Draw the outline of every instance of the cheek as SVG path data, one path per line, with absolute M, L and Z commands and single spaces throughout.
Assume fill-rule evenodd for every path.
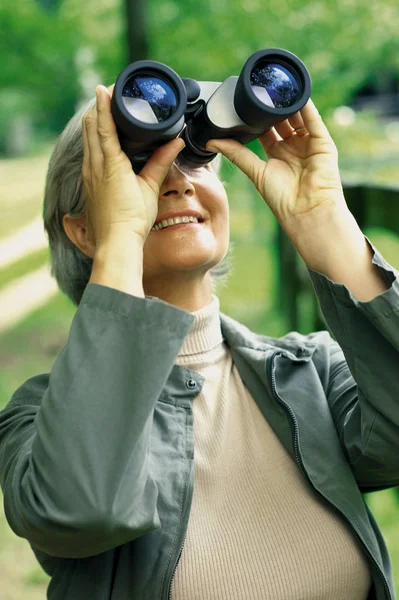
M 217 213 L 229 214 L 229 206 L 227 192 L 223 184 L 214 173 L 211 173 L 202 189 L 198 190 L 200 198 L 208 204 L 208 208 L 212 211 L 212 207 Z
M 226 221 L 229 221 L 229 205 L 226 192 L 223 187 L 213 198 L 214 206 L 217 207 L 217 214 Z

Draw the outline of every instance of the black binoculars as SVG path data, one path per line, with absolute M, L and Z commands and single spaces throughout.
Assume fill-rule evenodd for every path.
M 200 167 L 214 159 L 216 155 L 206 150 L 206 144 L 211 139 L 230 138 L 245 144 L 259 137 L 276 124 L 288 118 L 304 107 L 311 94 L 311 80 L 307 69 L 298 57 L 285 50 L 274 48 L 257 51 L 248 58 L 239 76 L 228 77 L 224 82 L 198 81 L 188 78 L 182 78 L 167 65 L 154 61 L 140 61 L 130 64 L 119 74 L 114 87 L 111 108 L 122 149 L 130 159 L 135 173 L 139 172 L 156 148 L 179 136 L 185 140 L 186 145 L 178 157 L 179 161 L 186 162 L 192 168 Z

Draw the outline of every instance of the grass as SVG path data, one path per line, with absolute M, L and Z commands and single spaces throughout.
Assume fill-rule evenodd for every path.
M 38 564 L 28 543 L 28 542 L 18 537 L 12 532 L 5 519 L 3 511 L 3 504 L 1 501 L 0 506 L 0 571 L 1 593 L 1 600 L 20 600 L 24 599 L 33 600 L 42 600 L 46 597 L 45 594 L 49 579 Z
M 260 333 L 278 337 L 286 332 L 284 321 L 277 309 L 274 290 L 276 285 L 276 262 L 274 242 L 275 223 L 270 211 L 258 194 L 253 193 L 252 186 L 245 176 L 224 164 L 231 211 L 231 237 L 234 243 L 233 268 L 227 287 L 219 289 L 218 294 L 222 311 Z M 49 373 L 58 355 L 66 342 L 76 308 L 62 293 L 58 293 L 46 306 L 37 310 L 11 330 L 0 336 L 0 408 L 6 404 L 14 391 L 28 378 L 41 373 Z M 0 225 L 0 238 L 8 235 L 40 214 L 48 154 L 35 159 L 0 162 L 0 205 L 4 211 L 4 217 Z M 2 583 L 1 600 L 43 599 L 49 578 L 38 565 L 28 543 L 15 535 L 6 522 L 0 502 L 0 579 Z M 399 541 L 398 494 L 391 490 L 365 496 L 382 531 L 392 560 L 398 595 L 399 591 Z M 334 137 L 340 146 L 349 138 L 355 149 L 352 154 L 344 151 L 343 162 L 356 176 L 365 177 L 365 171 L 361 164 L 362 155 L 368 157 L 370 131 L 357 124 L 357 128 L 340 130 Z M 0 287 L 48 262 L 47 248 L 0 271 Z M 399 269 L 399 239 L 387 231 L 374 229 L 365 232 L 389 262 Z M 368 160 L 367 177 L 376 181 L 387 171 L 392 170 L 392 183 L 397 176 L 390 163 Z M 383 143 L 381 132 L 372 139 L 373 150 L 399 158 L 398 149 Z M 309 298 L 303 297 L 301 301 L 301 312 L 310 316 Z
M 76 309 L 65 295 L 58 292 L 47 305 L 31 313 L 28 318 L 19 323 L 16 327 L 0 336 L 0 408 L 6 403 L 13 393 L 24 381 L 38 373 L 50 372 L 56 358 L 66 342 L 73 317 Z
M 393 577 L 395 585 L 396 595 L 399 599 L 399 505 L 399 487 L 394 490 L 387 490 L 371 494 L 365 495 L 365 499 L 377 522 L 380 528 L 390 555 L 392 566 Z

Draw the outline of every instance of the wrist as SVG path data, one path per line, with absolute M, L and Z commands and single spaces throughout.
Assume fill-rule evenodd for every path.
M 145 240 L 143 240 L 142 236 L 134 232 L 122 232 L 114 231 L 107 234 L 107 235 L 96 242 L 95 253 L 93 259 L 96 259 L 97 256 L 104 256 L 116 252 L 122 255 L 126 253 L 127 249 L 135 249 L 139 252 L 143 250 Z
M 347 205 L 338 207 L 330 205 L 320 209 L 316 212 L 303 215 L 290 224 L 289 230 L 285 229 L 288 236 L 308 267 L 314 270 L 326 273 L 334 266 L 334 261 L 339 255 L 348 258 L 348 254 L 354 261 L 359 254 L 359 250 L 365 247 L 364 235 Z
M 96 247 L 90 280 L 90 283 L 95 283 L 107 286 L 136 296 L 145 297 L 143 286 L 143 242 L 135 236 L 123 237 L 119 236 L 114 238 L 110 237 L 107 241 Z
M 368 302 L 389 288 L 378 269 L 372 262 L 372 250 L 354 217 L 348 208 L 344 209 L 341 208 L 318 214 L 323 218 L 309 219 L 303 219 L 297 228 L 295 233 L 290 237 L 297 250 L 309 268 L 326 276 L 333 282 L 345 285 L 360 302 Z

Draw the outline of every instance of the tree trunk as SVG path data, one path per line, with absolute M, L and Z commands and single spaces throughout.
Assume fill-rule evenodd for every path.
M 148 59 L 148 37 L 147 26 L 148 0 L 126 0 L 126 11 L 127 29 L 126 29 L 128 45 L 128 64 L 140 60 Z

